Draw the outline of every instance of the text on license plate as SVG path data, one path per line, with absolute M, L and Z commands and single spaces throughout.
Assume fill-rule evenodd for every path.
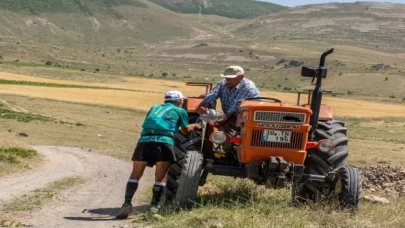
M 262 140 L 266 142 L 275 142 L 286 143 L 290 143 L 291 137 L 291 131 L 285 131 L 271 130 L 265 129 L 263 133 L 263 138 Z

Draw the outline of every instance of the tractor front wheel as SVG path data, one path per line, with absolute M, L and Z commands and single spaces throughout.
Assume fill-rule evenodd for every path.
M 354 168 L 350 166 L 346 166 L 339 169 L 337 173 L 336 178 L 334 182 L 334 193 L 338 196 L 338 200 L 341 207 L 350 211 L 357 211 L 359 207 L 359 204 L 362 186 L 361 182 L 361 178 L 358 169 Z
M 201 147 L 201 137 L 194 139 L 194 141 L 178 132 L 175 136 L 175 144 L 174 148 L 177 162 L 172 164 L 168 172 L 165 196 L 166 203 L 171 204 L 173 203 L 181 207 L 189 207 L 195 199 L 197 195 L 199 180 L 200 179 L 203 162 L 203 155 L 199 152 Z
M 176 196 L 176 203 L 179 207 L 184 208 L 190 208 L 193 206 L 196 199 L 199 185 L 199 182 L 201 175 L 203 160 L 203 155 L 198 151 L 188 151 L 185 157 L 185 161 L 183 165 L 182 170 L 180 177 L 178 181 L 178 188 Z

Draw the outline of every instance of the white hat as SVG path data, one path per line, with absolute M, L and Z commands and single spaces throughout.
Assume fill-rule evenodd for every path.
M 186 99 L 180 91 L 169 91 L 165 93 L 164 97 L 164 101 L 175 101 L 183 99 Z
M 225 70 L 220 76 L 226 78 L 236 78 L 237 76 L 244 75 L 244 71 L 242 67 L 238 66 L 227 66 Z

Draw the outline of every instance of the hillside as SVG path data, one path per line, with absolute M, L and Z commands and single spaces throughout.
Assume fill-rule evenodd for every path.
M 148 0 L 163 7 L 178 13 L 197 14 L 211 15 L 215 15 L 237 19 L 241 19 L 252 18 L 277 12 L 287 9 L 287 7 L 271 3 L 252 0 Z
M 1 0 L 0 5 L 0 23 L 1 27 L 0 36 L 3 40 L 15 40 L 21 44 L 29 42 L 33 43 L 60 44 L 66 47 L 89 45 L 98 47 L 132 45 L 165 41 L 178 37 L 190 37 L 197 31 L 208 29 L 195 21 L 185 20 L 182 16 L 164 9 L 144 0 L 76 0 L 72 1 L 58 0 L 49 1 L 45 0 Z
M 315 5 L 309 5 L 292 8 L 279 13 L 261 17 L 250 21 L 242 22 L 239 28 L 234 31 L 235 33 L 242 34 L 248 39 L 285 40 L 301 40 L 320 41 L 332 43 L 349 44 L 357 46 L 370 46 L 390 48 L 405 47 L 405 37 L 402 35 L 405 27 L 405 4 L 381 3 L 357 3 L 335 3 Z
M 145 0 L 76 0 L 72 1 L 58 0 L 49 1 L 45 0 L 1 0 L 0 5 L 0 59 L 11 60 L 20 60 L 25 62 L 44 63 L 48 61 L 57 62 L 62 65 L 75 65 L 79 67 L 92 65 L 110 67 L 109 65 L 122 65 L 134 60 L 135 57 L 143 56 L 145 47 L 176 39 L 188 39 L 196 37 L 215 36 L 223 32 L 211 29 L 218 23 L 227 23 L 232 19 L 216 18 L 207 22 L 200 22 L 194 18 L 172 12 Z
M 320 55 L 326 48 L 335 47 L 335 53 L 329 57 L 327 64 L 330 70 L 329 78 L 325 82 L 325 86 L 336 93 L 376 97 L 380 96 L 382 100 L 397 101 L 404 99 L 405 56 L 403 52 L 405 45 L 405 40 L 401 32 L 405 26 L 405 5 L 384 3 L 327 4 L 296 7 L 277 13 L 252 19 L 234 19 L 213 15 L 183 14 L 175 13 L 146 0 L 127 0 L 103 1 L 93 0 L 68 2 L 61 0 L 54 0 L 55 4 L 44 4 L 45 0 L 17 1 L 1 1 L 0 18 L 0 60 L 3 71 L 53 78 L 59 77 L 59 72 L 52 67 L 67 67 L 82 71 L 97 73 L 97 81 L 107 80 L 102 74 L 118 79 L 120 75 L 128 75 L 179 80 L 207 81 L 214 82 L 218 80 L 218 74 L 227 65 L 241 65 L 246 69 L 248 77 L 253 79 L 262 89 L 292 92 L 310 87 L 310 83 L 299 77 L 300 65 L 305 64 L 316 65 Z M 86 81 L 88 80 L 73 70 L 67 79 Z

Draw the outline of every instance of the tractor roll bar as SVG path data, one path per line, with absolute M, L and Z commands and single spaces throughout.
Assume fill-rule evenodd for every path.
M 207 94 L 212 90 L 213 84 L 211 83 L 202 83 L 190 82 L 186 82 L 186 85 L 189 86 L 197 86 L 206 87 L 206 94 Z

